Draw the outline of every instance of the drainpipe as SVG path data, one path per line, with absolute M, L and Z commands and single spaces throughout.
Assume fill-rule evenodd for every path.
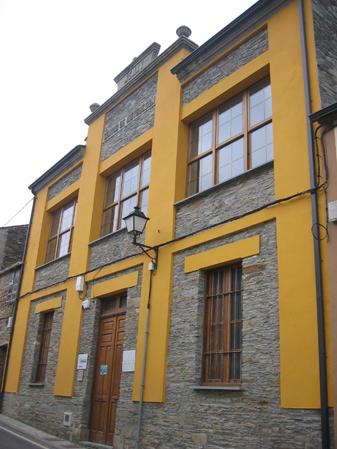
M 298 0 L 298 8 L 300 23 L 301 48 L 304 82 L 306 111 L 307 129 L 309 149 L 310 179 L 312 215 L 313 233 L 317 232 L 317 237 L 314 236 L 314 256 L 315 270 L 316 292 L 318 338 L 319 360 L 320 396 L 321 426 L 322 449 L 330 449 L 330 443 L 329 420 L 328 401 L 327 378 L 326 355 L 325 327 L 324 318 L 323 287 L 321 257 L 321 252 L 319 236 L 319 221 L 318 200 L 316 180 L 315 154 L 310 116 L 311 112 L 311 100 L 307 48 L 303 0 Z
M 149 328 L 149 323 L 151 302 L 152 282 L 153 273 L 156 268 L 156 264 L 152 259 L 149 265 L 150 277 L 149 286 L 148 299 L 146 309 L 145 333 L 144 338 L 144 346 L 142 362 L 141 380 L 140 389 L 139 412 L 138 417 L 138 421 L 137 432 L 136 436 L 135 449 L 139 449 L 142 424 L 143 417 L 144 401 L 144 394 L 145 380 L 146 366 L 148 346 Z
M 36 197 L 34 196 L 33 204 L 30 219 L 29 225 L 25 242 L 22 261 L 22 265 L 21 265 L 17 292 L 14 305 L 13 320 L 11 331 L 9 338 L 8 346 L 7 351 L 5 362 L 3 378 L 2 383 L 0 386 L 0 413 L 2 412 L 4 392 L 7 377 L 8 367 L 8 363 L 14 332 L 18 306 L 22 281 L 25 262 L 28 244 L 29 239 L 30 235 L 33 216 L 35 207 Z

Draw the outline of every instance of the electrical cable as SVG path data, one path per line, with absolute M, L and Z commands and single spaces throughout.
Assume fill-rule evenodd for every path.
M 29 203 L 33 201 L 34 197 L 32 197 L 19 211 L 15 213 L 16 214 L 12 216 L 3 226 L 4 227 L 8 225 L 15 217 L 27 207 Z
M 222 225 L 241 219 L 261 211 L 294 199 L 302 197 L 306 195 L 311 194 L 322 189 L 324 185 L 320 185 L 315 188 L 302 191 L 289 196 L 278 199 L 257 208 L 238 215 L 221 221 L 192 232 L 162 243 L 154 247 L 158 249 L 168 245 L 185 239 Z M 134 253 L 126 256 L 115 261 L 109 261 L 102 265 L 98 268 L 94 268 L 68 277 L 63 281 L 49 285 L 48 288 L 61 284 L 78 276 L 84 276 L 98 270 L 95 275 L 94 280 L 96 279 L 98 274 L 102 269 L 115 263 L 124 261 L 140 255 L 139 253 Z M 42 287 L 38 289 L 29 291 L 20 297 L 23 298 L 33 293 L 36 293 L 45 289 L 47 287 Z M 140 264 L 136 264 L 135 266 L 142 265 Z

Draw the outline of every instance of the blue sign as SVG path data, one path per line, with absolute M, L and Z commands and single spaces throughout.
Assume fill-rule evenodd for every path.
M 108 365 L 100 365 L 99 371 L 100 375 L 107 375 L 108 371 Z

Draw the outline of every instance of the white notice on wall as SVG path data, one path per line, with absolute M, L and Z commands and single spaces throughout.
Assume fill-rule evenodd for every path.
M 126 351 L 123 351 L 123 356 L 122 371 L 125 372 L 133 372 L 135 369 L 135 350 L 130 350 Z
M 79 370 L 83 370 L 87 369 L 88 358 L 88 354 L 80 354 L 78 355 L 77 368 Z

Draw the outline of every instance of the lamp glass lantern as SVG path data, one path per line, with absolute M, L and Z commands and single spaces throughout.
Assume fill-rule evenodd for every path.
M 149 219 L 141 210 L 138 206 L 135 206 L 133 211 L 130 214 L 123 218 L 125 222 L 127 230 L 127 232 L 134 236 L 134 240 L 139 235 L 143 233 L 146 226 L 147 222 Z

